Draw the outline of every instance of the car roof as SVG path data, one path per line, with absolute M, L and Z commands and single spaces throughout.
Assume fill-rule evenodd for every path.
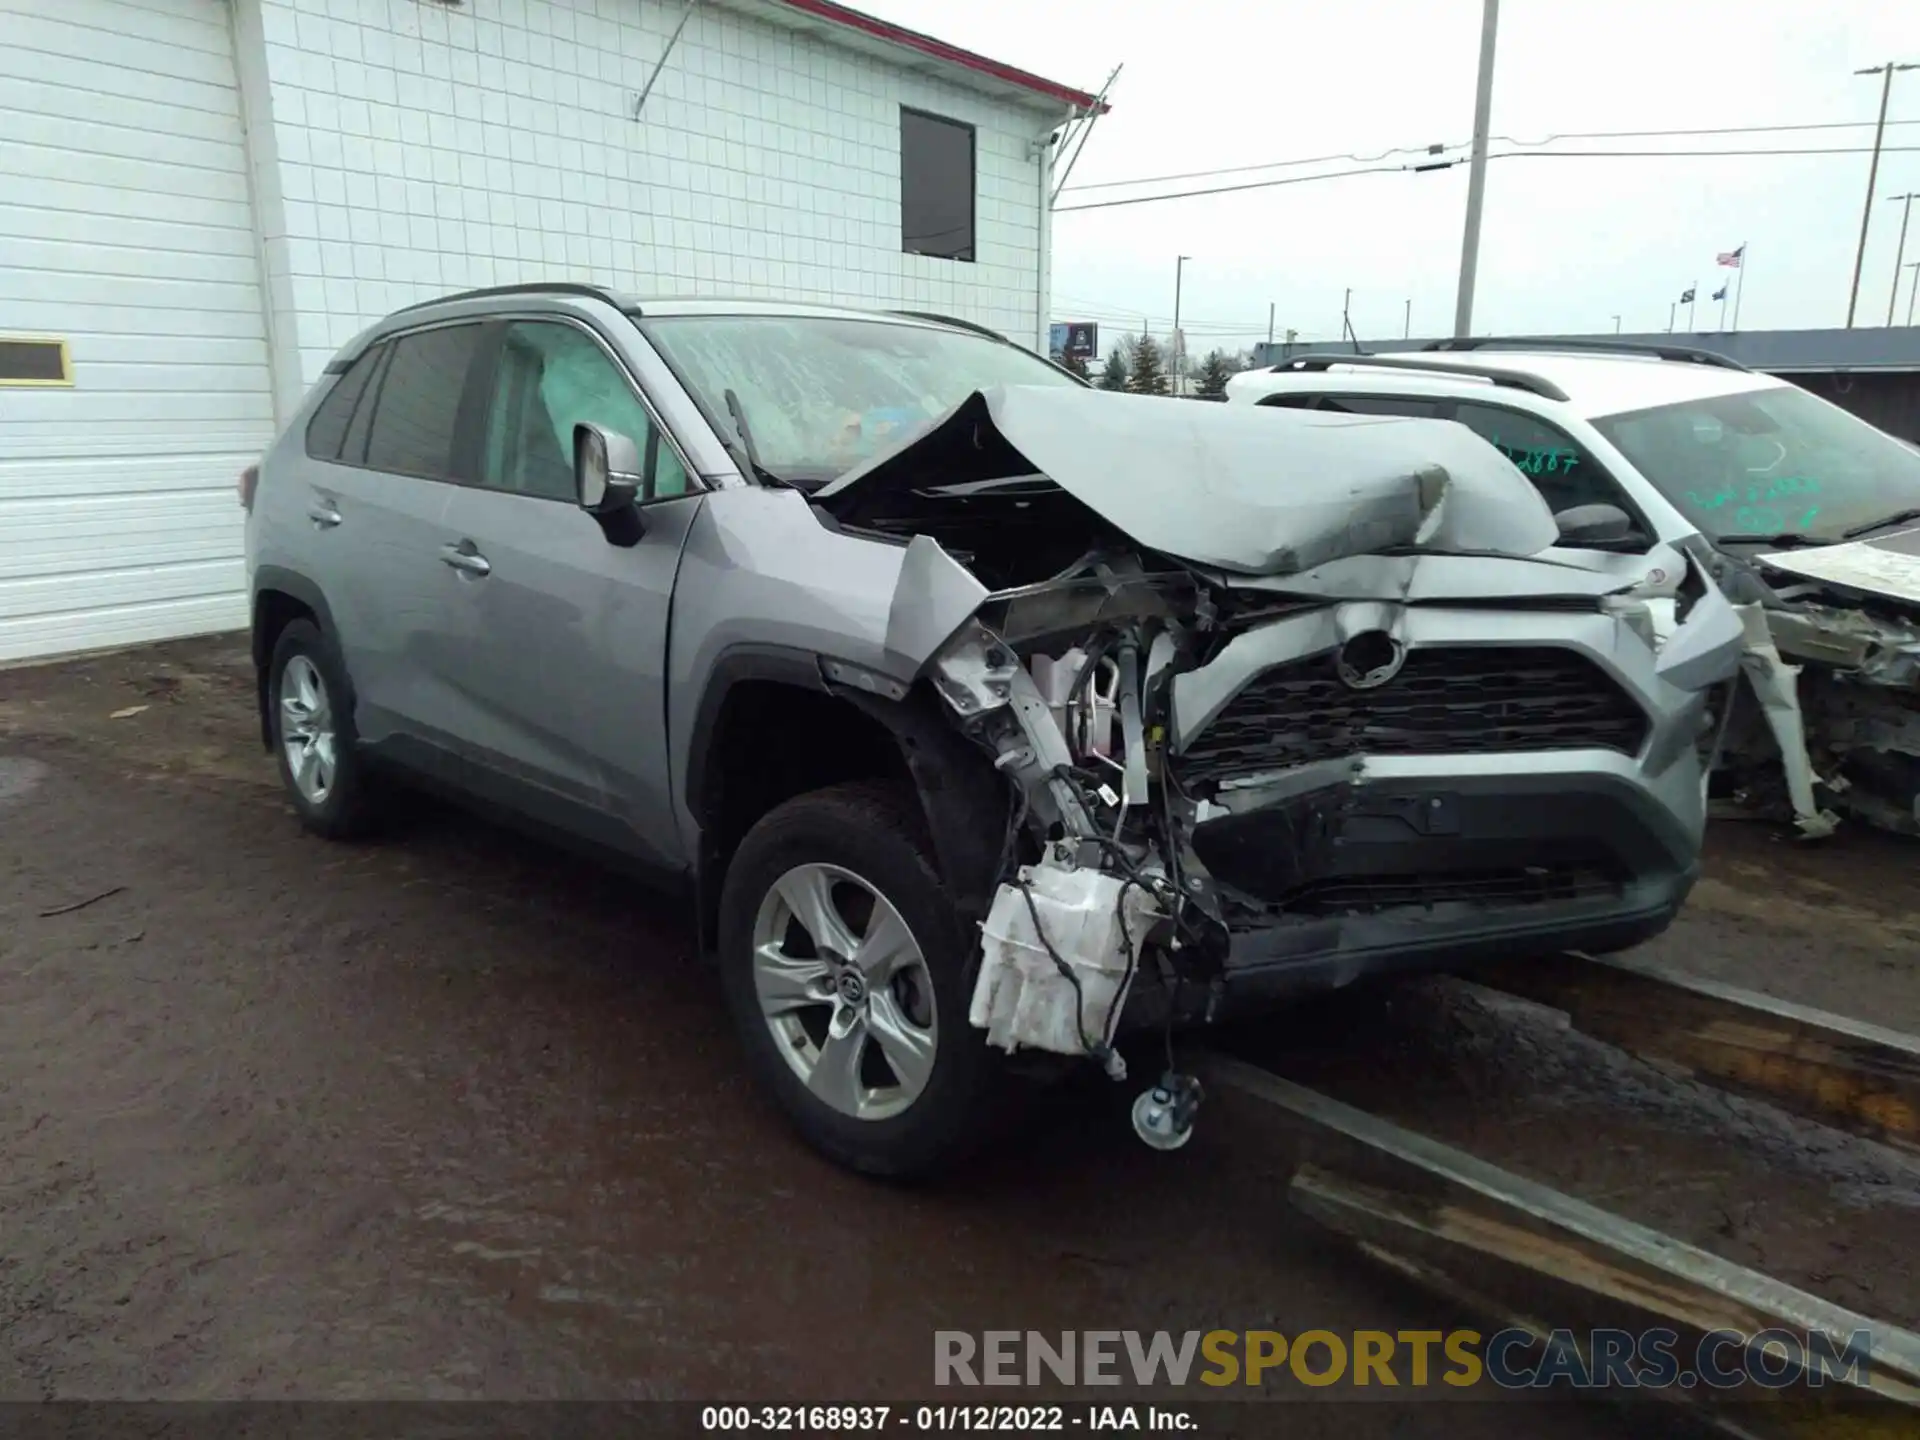
M 443 309 L 485 308 L 505 302 L 554 298 L 595 299 L 642 319 L 687 316 L 777 316 L 857 319 L 909 325 L 942 326 L 1001 336 L 978 323 L 928 312 L 858 307 L 753 296 L 635 296 L 590 283 L 554 281 L 490 287 L 437 296 L 403 308 L 382 319 L 383 326 L 403 316 L 412 318 Z
M 1310 358 L 1315 368 L 1288 368 L 1306 356 L 1270 369 L 1243 372 L 1228 383 L 1230 396 L 1254 398 L 1276 393 L 1325 393 L 1331 389 L 1460 397 L 1496 391 L 1505 399 L 1517 390 L 1563 406 L 1586 418 L 1599 417 L 1685 401 L 1780 387 L 1788 383 L 1765 373 L 1637 353 L 1572 353 L 1544 347 L 1538 350 L 1400 352 L 1381 356 L 1322 354 Z
M 1017 342 L 979 322 L 930 312 L 889 309 L 869 309 L 821 303 L 743 296 L 635 297 L 591 283 L 555 281 L 489 287 L 438 296 L 398 309 L 371 324 L 333 355 L 326 368 L 328 373 L 339 374 L 380 338 L 411 327 L 466 318 L 483 318 L 540 298 L 596 301 L 624 312 L 637 320 L 695 316 L 798 317 L 853 320 L 972 333 L 1021 349 Z

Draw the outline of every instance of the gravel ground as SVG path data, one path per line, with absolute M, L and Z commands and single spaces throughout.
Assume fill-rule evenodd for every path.
M 934 1192 L 875 1187 L 816 1161 L 744 1083 L 711 974 L 692 956 L 684 917 L 613 876 L 440 807 L 417 806 L 394 836 L 360 847 L 329 846 L 298 831 L 259 748 L 243 641 L 221 637 L 0 674 L 0 1381 L 0 1397 L 928 1399 L 935 1329 L 1424 1328 L 1464 1319 L 1356 1262 L 1284 1206 L 1285 1162 L 1205 1121 L 1188 1150 L 1162 1157 L 1133 1142 L 1123 1116 L 1132 1088 L 1057 1097 L 979 1171 Z M 1811 848 L 1744 825 L 1719 832 L 1695 904 L 1654 952 L 1702 972 L 1906 1028 L 1920 1028 L 1913 850 L 1869 835 Z M 1495 1128 L 1529 1134 L 1524 1160 L 1551 1173 L 1572 1155 L 1588 1189 L 1647 1172 L 1644 1152 L 1596 1158 L 1571 1128 L 1533 1122 L 1565 1102 L 1545 1079 Z M 1504 1435 L 1503 1406 L 1443 1405 L 1397 1415 L 1397 1435 Z M 1288 1405 L 1288 1434 L 1374 1434 L 1365 1405 Z M 1779 1178 L 1781 1195 L 1859 1206 L 1857 1174 L 1815 1168 Z M 1604 1411 L 1556 1408 L 1554 1434 L 1647 1434 L 1644 1417 L 1617 1429 Z M 1767 1185 L 1765 1166 L 1686 1183 Z

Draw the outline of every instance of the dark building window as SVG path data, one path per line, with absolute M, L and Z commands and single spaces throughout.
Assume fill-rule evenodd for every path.
M 974 262 L 975 258 L 975 133 L 972 126 L 906 108 L 901 111 L 901 201 L 903 250 L 908 253 Z

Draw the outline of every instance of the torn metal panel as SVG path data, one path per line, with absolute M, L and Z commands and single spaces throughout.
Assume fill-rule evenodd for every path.
M 1756 603 L 1735 607 L 1745 631 L 1746 645 L 1740 664 L 1778 748 L 1797 829 L 1812 839 L 1830 835 L 1839 823 L 1838 815 L 1819 806 L 1814 789 L 1817 782 L 1808 748 L 1804 720 L 1797 689 L 1800 668 L 1784 662 L 1771 637 L 1767 610 Z
M 1655 673 L 1669 683 L 1686 690 L 1701 690 L 1731 679 L 1739 671 L 1747 626 L 1734 606 L 1697 569 L 1697 562 L 1690 558 L 1685 562 L 1693 571 L 1690 578 L 1696 585 L 1684 622 L 1663 632 L 1652 602 L 1644 602 L 1652 619 L 1652 642 L 1656 645 Z M 1664 602 L 1671 611 L 1674 602 Z
M 935 653 L 948 643 L 976 611 L 989 592 L 983 584 L 930 537 L 916 536 L 908 543 L 890 603 L 883 647 L 885 661 L 901 679 L 914 679 Z
M 1584 1301 L 1591 1316 L 1672 1324 L 1699 1335 L 1725 1329 L 1748 1335 L 1776 1329 L 1830 1337 L 1841 1344 L 1864 1332 L 1872 1336 L 1871 1364 L 1833 1375 L 1861 1396 L 1920 1408 L 1920 1336 L 1843 1307 L 1241 1062 L 1211 1054 L 1196 1068 L 1211 1092 L 1233 1091 L 1272 1106 L 1303 1129 L 1312 1161 L 1297 1172 L 1289 1196 L 1298 1209 L 1415 1274 L 1428 1269 L 1479 1295 L 1497 1295 L 1535 1313 L 1563 1314 Z
M 1871 539 L 1755 556 L 1757 563 L 1791 574 L 1910 604 L 1920 604 L 1920 530 L 1909 530 Z
M 951 511 L 999 480 L 1027 486 L 1037 474 L 1138 543 L 1201 565 L 1246 574 L 1292 573 L 1339 558 L 1393 547 L 1526 556 L 1548 549 L 1559 537 L 1553 517 L 1534 487 L 1493 446 L 1452 422 L 1251 410 L 1243 407 L 1169 404 L 1157 397 L 1122 396 L 1074 387 L 999 387 L 976 393 L 935 424 L 815 494 L 814 501 L 848 524 L 876 525 L 910 512 Z

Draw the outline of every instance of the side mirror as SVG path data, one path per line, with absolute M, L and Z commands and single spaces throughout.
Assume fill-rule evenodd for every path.
M 577 500 L 582 509 L 599 518 L 631 509 L 641 496 L 645 484 L 644 465 L 635 440 L 591 423 L 579 423 L 575 429 L 574 475 Z
M 1557 513 L 1555 517 L 1561 541 L 1571 544 L 1599 544 L 1616 543 L 1631 539 L 1635 533 L 1633 519 L 1620 507 L 1605 502 L 1572 507 Z

